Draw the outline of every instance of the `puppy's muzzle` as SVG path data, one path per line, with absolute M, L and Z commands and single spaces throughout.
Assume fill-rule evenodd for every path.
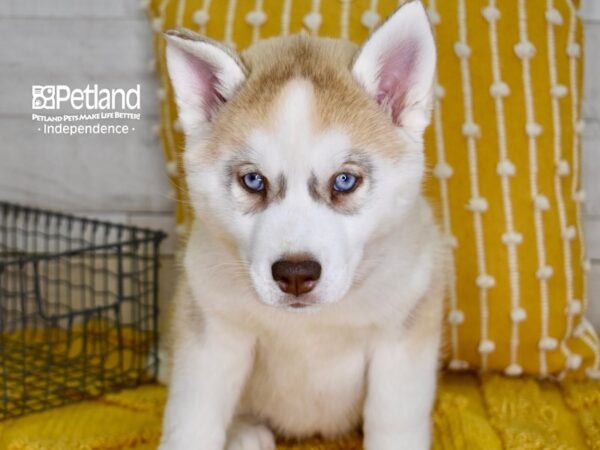
M 321 275 L 321 267 L 320 263 L 314 260 L 299 260 L 293 256 L 290 256 L 285 259 L 278 260 L 272 266 L 272 274 L 273 278 L 283 292 L 297 296 L 310 292 L 315 286 Z

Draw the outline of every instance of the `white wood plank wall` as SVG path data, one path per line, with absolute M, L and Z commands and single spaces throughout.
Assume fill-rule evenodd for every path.
M 590 306 L 589 316 L 600 331 L 600 184 L 598 180 L 600 176 L 600 80 L 600 26 L 600 0 L 582 0 L 581 14 L 584 21 L 585 39 L 585 54 L 584 93 L 583 114 L 585 125 L 584 130 L 583 153 L 583 178 L 585 185 L 586 199 L 584 218 L 587 242 L 588 254 L 592 262 L 592 270 L 589 276 L 589 294 Z
M 164 229 L 173 235 L 172 202 L 159 143 L 151 129 L 158 121 L 155 77 L 149 66 L 152 59 L 151 32 L 139 0 L 0 0 L 0 170 L 0 198 Z M 86 136 L 72 137 L 43 135 L 36 131 L 30 119 L 31 84 L 59 84 L 77 87 L 92 83 L 110 87 L 130 87 L 141 83 L 143 120 L 129 136 Z M 587 198 L 585 216 L 589 255 L 592 259 L 590 294 L 593 321 L 600 327 L 600 160 L 600 28 L 600 0 L 583 0 L 582 9 L 586 35 L 586 56 L 584 118 L 585 122 L 583 171 Z M 167 254 L 173 252 L 172 238 L 164 248 Z
M 159 142 L 152 128 L 158 123 L 157 79 L 150 66 L 154 55 L 151 45 L 152 34 L 140 0 L 1 0 L 0 5 L 0 110 L 0 198 L 18 202 L 91 215 L 107 219 L 165 229 L 172 235 L 172 202 Z M 65 84 L 75 89 L 95 83 L 103 87 L 131 88 L 140 83 L 142 121 L 128 123 L 137 129 L 128 135 L 77 136 L 43 135 L 31 120 L 31 85 L 36 84 Z M 164 248 L 167 253 L 172 253 L 172 239 Z

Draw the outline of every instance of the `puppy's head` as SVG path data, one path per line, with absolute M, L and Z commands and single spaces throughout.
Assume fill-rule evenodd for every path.
M 339 301 L 351 286 L 369 241 L 395 228 L 418 197 L 423 173 L 422 134 L 429 121 L 436 54 L 428 19 L 420 2 L 412 1 L 399 9 L 373 33 L 369 40 L 358 50 L 347 42 L 298 36 L 264 41 L 238 56 L 219 44 L 181 30 L 167 33 L 168 66 L 186 139 L 185 161 L 188 185 L 197 215 L 238 248 L 260 300 L 266 304 L 290 308 L 310 307 Z

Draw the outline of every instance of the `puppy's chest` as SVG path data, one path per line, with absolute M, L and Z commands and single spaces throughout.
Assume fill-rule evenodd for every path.
M 291 334 L 282 339 L 260 338 L 257 343 L 255 363 L 242 400 L 242 409 L 265 418 L 280 431 L 296 436 L 318 433 L 333 435 L 346 431 L 357 425 L 360 420 L 365 392 L 366 372 L 366 341 L 356 336 L 350 337 L 332 334 L 317 334 L 291 337 Z

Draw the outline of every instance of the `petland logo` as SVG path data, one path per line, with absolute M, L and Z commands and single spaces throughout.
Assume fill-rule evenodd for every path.
M 133 88 L 127 90 L 116 88 L 111 89 L 103 88 L 99 88 L 96 83 L 92 86 L 88 85 L 83 89 L 72 89 L 68 86 L 64 85 L 32 85 L 32 109 L 37 110 L 60 110 L 63 105 L 67 104 L 76 110 L 80 110 L 84 108 L 88 110 L 113 110 L 117 109 L 140 110 L 140 85 L 138 84 Z
M 32 85 L 32 108 L 35 112 L 32 116 L 32 120 L 38 124 L 37 130 L 45 134 L 70 135 L 97 134 L 128 134 L 136 129 L 123 121 L 140 120 L 141 95 L 139 83 L 131 89 L 113 88 L 101 88 L 97 84 L 89 85 L 82 89 L 78 88 L 73 89 L 65 85 Z M 64 108 L 78 113 L 59 113 Z

